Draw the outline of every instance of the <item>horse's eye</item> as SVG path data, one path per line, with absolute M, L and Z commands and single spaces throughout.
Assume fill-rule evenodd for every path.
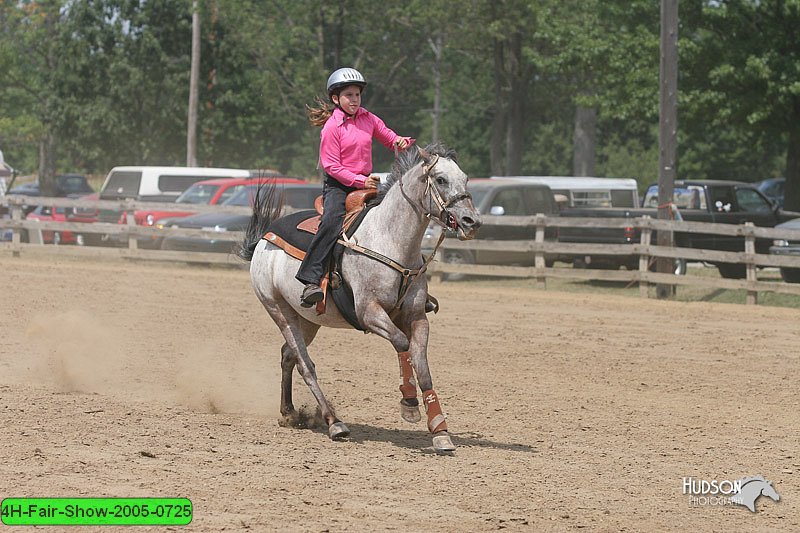
M 440 176 L 436 178 L 436 183 L 439 185 L 443 185 L 447 183 L 445 178 L 444 178 Z

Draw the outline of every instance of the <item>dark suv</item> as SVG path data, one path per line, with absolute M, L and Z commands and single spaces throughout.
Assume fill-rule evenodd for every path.
M 88 182 L 85 176 L 78 174 L 64 174 L 56 176 L 56 197 L 81 196 L 93 193 L 94 191 Z M 33 182 L 17 186 L 8 191 L 8 194 L 16 194 L 28 196 L 41 196 L 40 188 L 38 180 Z

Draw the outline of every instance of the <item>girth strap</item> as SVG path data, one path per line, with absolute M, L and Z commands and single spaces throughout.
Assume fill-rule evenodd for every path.
M 398 295 L 396 303 L 390 313 L 394 312 L 401 307 L 408 290 L 418 275 L 423 274 L 434 257 L 445 236 L 443 231 L 433 251 L 419 269 L 409 269 L 398 263 L 392 259 L 382 254 L 359 245 L 353 241 L 349 240 L 344 233 L 338 241 L 338 243 L 356 252 L 371 258 L 396 270 L 401 274 L 402 280 L 398 291 Z

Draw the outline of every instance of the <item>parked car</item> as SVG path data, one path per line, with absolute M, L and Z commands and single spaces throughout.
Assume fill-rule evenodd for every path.
M 530 216 L 538 214 L 557 215 L 559 210 L 554 194 L 548 186 L 537 182 L 520 179 L 501 179 L 470 179 L 469 191 L 472 195 L 474 205 L 482 215 L 502 216 Z M 534 254 L 527 252 L 488 250 L 445 250 L 440 257 L 441 261 L 447 263 L 533 266 L 534 262 Z M 477 232 L 475 239 L 492 240 L 535 240 L 535 228 L 531 226 L 520 226 L 501 224 L 484 224 Z M 424 255 L 431 253 L 442 231 L 441 226 L 433 223 L 426 230 L 422 246 Z M 546 240 L 555 241 L 557 237 L 555 228 L 547 228 L 545 235 Z M 443 279 L 454 280 L 464 278 L 464 274 L 444 274 Z M 547 264 L 552 265 L 554 261 L 563 259 L 554 255 L 546 254 L 545 259 Z
M 627 178 L 583 177 L 554 176 L 513 176 L 509 177 L 492 177 L 492 179 L 511 180 L 519 180 L 547 185 L 552 191 L 554 195 L 564 195 L 567 207 L 581 208 L 628 207 L 638 207 L 639 203 L 638 190 L 638 185 L 635 179 Z
M 41 205 L 36 207 L 26 216 L 26 220 L 41 221 L 49 221 L 66 222 L 66 212 L 69 208 L 55 207 Z M 76 244 L 76 238 L 71 231 L 41 230 L 42 243 L 65 244 Z
M 176 199 L 175 204 L 190 205 L 220 205 L 246 187 L 266 183 L 285 183 L 304 184 L 306 180 L 284 177 L 259 177 L 257 178 L 220 178 L 198 182 L 192 185 Z M 134 220 L 137 225 L 154 226 L 161 220 L 166 218 L 173 219 L 194 215 L 196 213 L 189 211 L 182 211 L 173 208 L 173 204 L 167 204 L 163 210 L 140 210 L 134 211 Z M 161 237 L 140 237 L 137 244 L 143 248 L 159 248 L 161 243 Z M 127 242 L 127 237 L 120 240 L 120 236 L 116 236 L 120 244 Z M 128 223 L 123 216 L 118 223 Z
M 223 168 L 193 167 L 120 166 L 111 169 L 100 190 L 100 200 L 113 200 L 130 199 L 139 201 L 172 203 L 187 189 L 195 183 L 211 179 L 241 179 L 253 177 L 250 170 Z M 99 216 L 100 222 L 126 224 L 127 213 L 117 209 L 102 209 Z M 117 234 L 102 236 L 99 244 L 115 246 L 127 241 Z M 147 245 L 146 240 L 143 245 Z
M 775 239 L 773 244 L 769 249 L 769 254 L 781 255 L 800 256 L 800 240 Z M 784 281 L 788 283 L 800 283 L 800 268 L 781 267 L 780 272 Z M 798 218 L 776 225 L 774 229 L 800 230 L 800 218 Z
M 252 176 L 250 171 L 241 169 L 196 167 L 161 167 L 139 166 L 114 167 L 109 173 L 101 188 L 100 199 L 108 200 L 130 199 L 153 202 L 174 202 L 181 193 L 197 182 L 215 178 L 248 178 Z
M 682 220 L 736 225 L 751 222 L 758 227 L 773 227 L 782 222 L 800 216 L 800 214 L 784 212 L 772 203 L 751 184 L 736 181 L 714 180 L 679 180 L 674 183 L 673 203 L 678 207 Z M 596 228 L 588 227 L 561 228 L 558 241 L 570 243 L 615 244 L 638 244 L 640 240 L 639 231 L 633 227 L 621 228 Z M 561 211 L 562 216 L 575 217 L 619 218 L 638 218 L 646 215 L 658 219 L 658 185 L 653 184 L 647 189 L 642 209 L 569 209 Z M 707 234 L 692 232 L 676 232 L 674 236 L 677 247 L 737 252 L 744 251 L 744 237 Z M 593 268 L 617 268 L 624 266 L 629 269 L 638 269 L 638 255 L 613 255 L 597 254 L 580 257 L 580 262 L 585 266 Z M 722 278 L 744 279 L 746 271 L 745 264 L 714 262 Z M 771 242 L 766 239 L 756 239 L 756 253 L 767 253 Z M 676 263 L 675 274 L 686 273 L 685 260 L 679 259 Z M 657 233 L 653 231 L 652 242 L 657 242 Z
M 94 191 L 88 182 L 85 176 L 78 174 L 63 174 L 56 177 L 56 186 L 55 197 L 75 197 L 84 196 L 93 193 Z M 34 181 L 11 188 L 6 194 L 36 197 L 41 196 L 40 186 L 38 181 Z M 26 216 L 36 208 L 35 204 L 23 206 L 23 212 Z
M 784 204 L 784 196 L 785 178 L 781 177 L 776 178 L 771 178 L 755 183 L 755 186 L 767 197 L 777 205 L 782 208 Z
M 163 227 L 172 227 L 202 229 L 220 232 L 220 237 L 212 239 L 188 237 L 169 236 L 164 238 L 161 244 L 161 249 L 186 251 L 230 253 L 236 243 L 236 239 L 230 236 L 230 232 L 244 231 L 250 221 L 250 215 L 244 215 L 217 213 L 205 213 L 186 217 L 162 220 L 159 225 Z M 321 184 L 299 183 L 279 183 L 284 198 L 284 207 L 294 210 L 313 209 L 315 199 L 322 194 Z M 253 184 L 241 189 L 233 196 L 221 204 L 227 206 L 252 206 L 258 186 Z
M 78 174 L 64 174 L 56 176 L 55 180 L 56 186 L 56 197 L 65 197 L 73 195 L 81 196 L 93 193 L 94 191 L 88 182 L 85 176 Z M 35 181 L 14 187 L 7 192 L 7 194 L 15 194 L 29 196 L 41 196 L 39 181 Z
M 26 220 L 78 223 L 91 223 L 97 221 L 97 210 L 82 210 L 74 208 L 56 207 L 40 205 L 26 216 Z M 42 243 L 49 244 L 71 244 L 84 245 L 86 241 L 84 233 L 78 233 L 68 230 L 41 230 Z M 23 238 L 24 241 L 30 241 L 29 230 Z M 97 199 L 97 194 L 86 196 L 86 199 Z
M 245 187 L 270 182 L 304 184 L 305 180 L 280 176 L 282 177 L 256 178 L 221 178 L 201 181 L 194 184 L 187 189 L 175 200 L 175 204 L 194 205 L 215 205 L 223 203 Z M 151 226 L 163 218 L 175 218 L 192 215 L 194 212 L 175 209 L 170 205 L 170 209 L 158 210 L 138 210 L 133 213 L 137 224 Z

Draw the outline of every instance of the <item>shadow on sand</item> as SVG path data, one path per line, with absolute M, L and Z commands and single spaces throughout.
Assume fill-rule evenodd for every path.
M 383 428 L 370 425 L 354 423 L 346 423 L 351 431 L 350 436 L 345 440 L 359 444 L 369 442 L 387 442 L 399 447 L 418 451 L 422 453 L 433 453 L 430 435 L 422 424 L 419 430 L 415 429 L 404 430 Z M 524 453 L 538 453 L 537 449 L 527 444 L 507 443 L 499 442 L 488 439 L 478 433 L 472 432 L 454 433 L 450 433 L 453 443 L 458 447 L 480 447 Z M 327 435 L 327 428 L 316 426 L 310 430 Z

